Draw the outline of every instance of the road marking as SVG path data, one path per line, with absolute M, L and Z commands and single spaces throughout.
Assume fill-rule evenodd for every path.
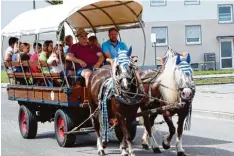
M 234 123 L 234 120 L 226 119 L 221 119 L 213 117 L 206 117 L 202 116 L 192 115 L 192 117 L 199 118 L 201 118 L 211 120 L 216 120 L 229 122 Z

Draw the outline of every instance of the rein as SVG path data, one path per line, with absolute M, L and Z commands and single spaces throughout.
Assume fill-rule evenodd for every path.
M 134 64 L 130 63 L 130 67 L 132 67 L 129 74 L 125 73 L 124 73 L 119 76 L 114 77 L 113 80 L 115 93 L 115 97 L 122 102 L 126 104 L 127 104 L 131 103 L 132 102 L 125 99 L 135 99 L 136 97 L 136 96 L 140 95 L 140 84 L 138 79 L 139 79 L 135 72 L 137 69 L 137 68 Z M 123 78 L 127 78 L 132 80 L 131 81 L 129 85 L 132 86 L 136 87 L 136 91 L 134 93 L 129 91 L 131 90 L 131 86 L 128 90 L 123 90 L 121 86 L 120 82 Z M 132 95 L 134 96 L 129 96 Z M 135 81 L 137 82 L 134 82 Z M 123 97 L 125 98 L 122 98 Z

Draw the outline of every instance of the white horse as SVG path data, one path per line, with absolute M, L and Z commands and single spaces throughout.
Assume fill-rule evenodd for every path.
M 164 57 L 164 69 L 161 74 L 157 77 L 153 83 L 152 91 L 150 96 L 156 95 L 153 93 L 159 92 L 161 99 L 166 101 L 172 104 L 179 103 L 183 103 L 182 107 L 169 110 L 162 112 L 164 119 L 169 127 L 169 134 L 164 137 L 163 146 L 164 149 L 170 149 L 170 143 L 172 138 L 175 133 L 175 128 L 172 121 L 172 116 L 177 113 L 179 118 L 178 119 L 178 126 L 177 133 L 178 133 L 176 145 L 178 154 L 178 156 L 185 156 L 184 150 L 182 147 L 182 138 L 183 126 L 185 118 L 187 117 L 189 126 L 190 126 L 191 114 L 191 105 L 195 92 L 195 85 L 193 81 L 193 73 L 192 69 L 190 65 L 190 54 L 188 53 L 185 55 L 181 55 L 177 53 L 171 49 L 169 49 Z M 147 129 L 147 125 L 145 124 L 146 129 L 143 135 L 142 140 L 142 144 L 145 149 L 149 145 L 148 138 L 149 140 L 149 133 L 151 133 L 151 130 Z M 151 107 L 156 107 L 166 105 L 162 101 L 160 104 L 156 101 L 151 102 Z M 152 126 L 157 115 L 158 114 L 152 114 L 149 119 L 151 123 L 149 124 Z M 154 143 L 150 142 L 151 147 L 158 148 L 158 145 L 155 139 L 153 139 Z M 157 149 L 157 153 L 161 152 Z

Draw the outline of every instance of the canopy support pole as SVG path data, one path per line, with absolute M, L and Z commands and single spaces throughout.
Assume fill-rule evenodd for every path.
M 66 22 L 72 31 L 74 36 L 75 36 L 75 39 L 77 43 L 78 41 L 76 37 L 76 35 L 72 28 L 70 24 L 66 21 Z
M 36 52 L 38 56 L 38 63 L 40 67 L 41 72 L 43 76 L 43 79 L 46 85 L 47 87 L 48 85 L 45 78 L 44 72 L 43 72 L 41 64 L 39 58 L 39 54 L 37 48 L 38 50 L 38 46 L 39 34 L 37 34 L 36 37 L 35 41 L 36 43 Z
M 121 1 L 116 1 L 122 4 L 128 8 L 136 17 L 141 26 L 144 38 L 144 50 L 143 61 L 143 65 L 142 66 L 146 65 L 145 64 L 146 49 L 146 37 L 142 22 L 143 21 L 140 21 L 138 17 L 139 17 L 134 11 L 133 9 L 129 7 L 126 3 L 124 3 Z
M 64 65 L 65 64 L 61 63 L 63 64 L 63 68 L 62 68 L 64 75 L 66 83 L 68 88 L 70 88 L 70 86 L 68 82 L 66 73 L 64 67 Z M 63 24 L 61 26 L 61 30 L 59 30 L 59 35 L 57 37 L 57 42 L 59 40 L 61 35 L 62 29 L 64 25 L 64 21 Z M 61 59 L 61 54 L 59 51 L 59 58 L 62 63 L 62 57 Z M 58 46 L 59 46 L 59 45 L 58 44 Z M 59 49 L 59 48 L 58 47 L 58 49 Z
M 71 63 L 72 61 L 72 65 L 74 69 L 75 77 L 74 79 L 76 82 L 77 78 L 77 74 L 75 64 L 72 60 Z M 76 42 L 78 42 L 76 35 L 69 23 L 66 21 L 66 22 L 71 29 L 73 33 L 74 37 L 75 35 Z M 65 60 L 66 62 L 66 59 Z
M 4 36 L 2 36 L 2 42 L 1 46 L 2 44 L 1 48 L 2 60 L 3 64 L 5 61 L 3 53 L 3 46 L 4 40 Z M 5 66 L 5 63 L 4 65 L 4 69 L 7 75 L 8 79 L 9 83 L 11 83 L 10 80 L 9 75 L 7 74 L 7 70 Z
M 23 64 L 21 58 L 20 51 L 18 51 L 19 55 L 19 61 L 21 69 L 23 73 L 25 82 L 28 87 L 28 83 L 25 73 L 23 66 Z M 21 37 L 20 35 L 19 40 L 20 42 Z M 18 44 L 19 45 L 18 48 L 20 48 L 19 41 Z M 27 93 L 28 93 L 28 92 L 27 91 Z

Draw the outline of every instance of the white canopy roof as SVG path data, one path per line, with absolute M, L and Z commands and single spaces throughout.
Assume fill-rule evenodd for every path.
M 89 0 L 81 0 L 80 6 L 64 5 L 66 4 L 49 6 L 44 8 L 33 10 L 28 11 L 21 14 L 11 21 L 7 26 L 2 29 L 2 36 L 9 36 L 32 35 L 42 33 L 53 32 L 58 31 L 60 25 L 66 20 L 72 28 L 92 28 L 109 26 L 114 25 L 122 25 L 126 24 L 135 23 L 142 20 L 142 11 L 143 9 L 139 2 L 127 0 L 112 1 L 108 0 L 109 1 L 92 0 L 92 4 Z

